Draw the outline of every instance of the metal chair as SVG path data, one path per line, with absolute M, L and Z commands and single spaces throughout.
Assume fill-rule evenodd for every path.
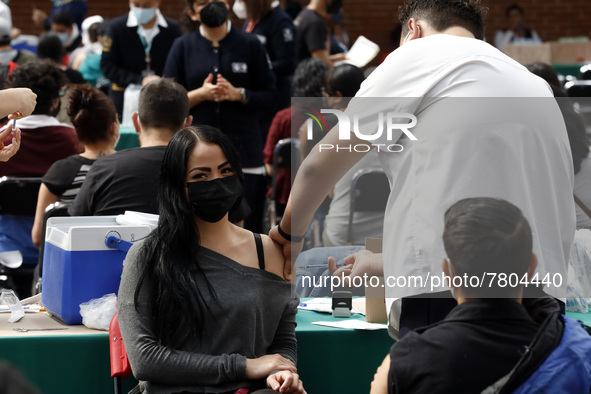
M 271 228 L 277 224 L 281 218 L 278 214 L 276 198 L 277 190 L 277 177 L 280 169 L 288 168 L 291 169 L 291 181 L 292 183 L 300 164 L 300 143 L 298 139 L 290 138 L 279 140 L 274 149 L 274 159 L 273 168 L 271 176 L 271 190 L 269 198 L 265 201 L 264 220 L 264 232 L 268 232 Z
M 0 215 L 8 217 L 15 217 L 19 219 L 12 221 L 15 225 L 20 223 L 20 218 L 32 221 L 35 214 L 39 189 L 41 182 L 41 177 L 29 178 L 9 177 L 5 176 L 0 179 Z M 30 291 L 33 278 L 33 272 L 36 261 L 24 260 L 24 264 L 17 268 L 13 269 L 0 265 L 0 275 L 4 280 L 0 283 L 0 287 L 11 287 L 15 289 L 21 298 L 28 295 Z M 15 236 L 19 238 L 30 237 L 31 228 L 26 232 L 23 225 L 18 227 L 20 233 Z M 4 231 L 12 231 L 9 229 L 4 229 Z
M 347 244 L 351 245 L 353 241 L 353 220 L 355 212 L 385 212 L 387 202 L 390 192 L 390 187 L 389 182 L 385 173 L 382 169 L 361 169 L 355 173 L 352 179 L 350 199 L 350 208 L 347 237 Z

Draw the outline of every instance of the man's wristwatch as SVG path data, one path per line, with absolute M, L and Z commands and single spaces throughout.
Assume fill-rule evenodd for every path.
M 241 93 L 241 97 L 240 101 L 242 104 L 246 104 L 248 103 L 248 99 L 246 93 L 246 89 L 244 88 L 239 88 Z

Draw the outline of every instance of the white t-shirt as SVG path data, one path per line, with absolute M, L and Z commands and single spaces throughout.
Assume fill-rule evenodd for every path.
M 534 250 L 538 257 L 538 273 L 560 273 L 565 284 L 568 256 L 574 235 L 573 168 L 567 133 L 558 107 L 546 82 L 539 78 L 492 46 L 480 40 L 440 34 L 407 42 L 392 53 L 364 82 L 346 111 L 351 119 L 357 113 L 361 130 L 376 130 L 376 112 L 410 113 L 417 117 L 417 125 L 410 130 L 418 140 L 412 141 L 404 136 L 397 142 L 405 148 L 401 153 L 389 153 L 383 148 L 378 155 L 392 186 L 384 221 L 384 273 L 386 278 L 416 275 L 428 282 L 433 275 L 442 276 L 441 261 L 446 256 L 442 240 L 444 212 L 456 201 L 469 197 L 493 197 L 506 199 L 520 208 L 532 227 Z M 386 281 L 386 297 L 400 297 L 445 290 L 441 287 L 430 288 L 413 286 L 391 287 Z M 398 129 L 388 141 L 385 132 L 377 143 L 392 144 L 403 134 Z M 557 297 L 563 296 L 555 287 L 545 288 L 547 293 Z

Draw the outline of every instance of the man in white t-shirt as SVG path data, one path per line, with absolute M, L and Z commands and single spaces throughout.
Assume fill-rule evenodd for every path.
M 443 291 L 449 288 L 431 279 L 442 274 L 441 260 L 445 255 L 441 239 L 443 214 L 448 207 L 462 198 L 483 196 L 502 198 L 518 206 L 531 224 L 540 281 L 545 277 L 556 282 L 544 284 L 544 292 L 555 297 L 564 296 L 561 285 L 566 285 L 567 258 L 574 235 L 573 168 L 564 122 L 547 83 L 484 41 L 484 26 L 479 0 L 414 0 L 401 7 L 402 43 L 365 81 L 346 112 L 350 120 L 358 119 L 358 127 L 352 124 L 350 133 L 343 132 L 344 122 L 332 129 L 301 165 L 281 224 L 271 230 L 271 236 L 282 245 L 287 259 L 285 277 L 291 277 L 291 248 L 300 249 L 299 236 L 303 235 L 314 212 L 332 185 L 364 155 L 365 146 L 373 145 L 390 180 L 391 190 L 384 221 L 383 271 L 386 281 L 403 277 L 408 281 L 386 282 L 386 296 L 391 306 L 393 299 Z M 444 317 L 450 307 L 424 306 L 425 319 L 414 321 L 427 324 Z M 362 275 L 364 262 L 360 261 L 342 269 L 347 274 Z M 419 277 L 423 285 L 409 284 L 409 276 Z M 418 312 L 402 305 L 403 314 Z M 382 131 L 380 138 L 372 139 L 367 134 L 380 134 L 375 130 Z M 391 325 L 397 329 L 398 318 L 390 319 Z M 394 312 L 400 312 L 400 304 L 395 304 Z M 382 130 L 377 122 L 380 112 Z

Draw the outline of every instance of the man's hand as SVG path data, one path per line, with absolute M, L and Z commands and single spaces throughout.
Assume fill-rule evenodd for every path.
M 275 391 L 282 393 L 295 394 L 307 394 L 303 387 L 303 384 L 301 380 L 299 380 L 299 375 L 296 373 L 288 371 L 279 371 L 267 377 L 267 386 Z
M 246 360 L 246 372 L 247 378 L 253 380 L 267 378 L 271 372 L 278 370 L 283 370 L 295 373 L 297 370 L 295 364 L 291 361 L 278 354 L 274 354 L 272 355 L 266 355 L 258 358 Z
M 3 142 L 12 132 L 13 130 L 11 121 L 8 126 L 0 135 L 0 161 L 4 162 L 8 161 L 11 157 L 15 155 L 20 147 L 21 137 L 21 132 L 18 128 L 14 131 L 14 135 L 12 141 L 9 145 L 5 146 Z
M 269 233 L 270 238 L 277 242 L 277 243 L 283 247 L 283 254 L 285 259 L 284 268 L 284 279 L 291 282 L 292 276 L 292 252 L 294 253 L 293 258 L 294 263 L 301 250 L 303 246 L 303 241 L 296 243 L 289 241 L 282 236 L 281 235 L 278 230 L 278 226 L 274 226 Z
M 388 394 L 388 378 L 390 367 L 390 355 L 388 354 L 385 358 L 380 366 L 374 375 L 374 379 L 371 383 L 371 387 L 370 394 Z
M 351 276 L 351 283 L 355 277 L 363 277 L 365 274 L 369 276 L 383 276 L 383 260 L 381 252 L 378 254 L 370 252 L 367 250 L 362 250 L 354 254 L 344 258 L 344 267 L 336 267 L 337 261 L 333 257 L 329 257 L 328 262 L 328 267 L 329 273 L 333 276 Z M 343 281 L 343 283 L 347 283 L 349 281 Z

